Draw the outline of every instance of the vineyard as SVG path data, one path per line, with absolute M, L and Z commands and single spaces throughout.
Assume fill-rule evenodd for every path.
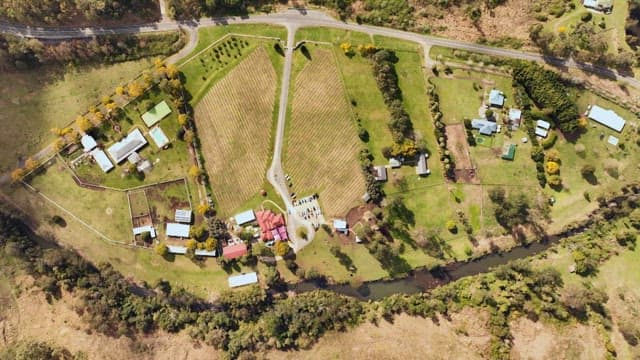
M 197 105 L 195 111 L 196 120 L 208 171 L 219 211 L 224 215 L 229 215 L 246 201 L 259 192 L 264 181 L 270 154 L 270 141 L 277 82 L 277 76 L 266 50 L 260 46 L 219 82 L 215 84 Z
M 285 169 L 291 175 L 294 186 L 294 191 L 302 193 L 313 191 L 318 191 L 326 216 L 344 216 L 365 192 L 365 185 L 358 161 L 359 140 L 346 97 L 334 56 L 329 50 L 315 50 L 311 61 L 306 65 L 295 81 L 295 92 L 292 104 L 292 116 L 288 136 L 285 165 Z

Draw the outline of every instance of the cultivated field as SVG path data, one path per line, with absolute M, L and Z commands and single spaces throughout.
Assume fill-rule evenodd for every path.
M 266 50 L 261 46 L 250 55 L 224 78 L 213 86 L 196 107 L 195 115 L 206 163 L 218 209 L 224 216 L 228 215 L 261 190 L 265 176 L 270 155 L 270 144 L 277 83 L 277 76 Z
M 313 49 L 312 58 L 295 80 L 295 92 L 293 98 L 291 120 L 288 131 L 288 141 L 286 151 L 285 170 L 291 175 L 295 191 L 305 195 L 314 190 L 319 194 L 326 216 L 343 216 L 359 199 L 365 191 L 364 181 L 357 158 L 360 142 L 358 137 L 332 50 L 326 49 Z

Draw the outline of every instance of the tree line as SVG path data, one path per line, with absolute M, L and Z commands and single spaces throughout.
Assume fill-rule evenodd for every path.
M 0 0 L 0 18 L 27 24 L 57 24 L 78 22 L 80 17 L 81 22 L 101 20 L 108 20 L 121 19 L 127 16 L 132 16 L 141 20 L 148 21 L 158 20 L 159 11 L 158 2 L 154 0 L 27 0 Z
M 21 70 L 43 65 L 60 64 L 67 64 L 71 63 L 77 65 L 88 63 L 112 63 L 140 59 L 145 57 L 167 55 L 177 52 L 184 44 L 184 36 L 179 32 L 169 32 L 157 34 L 123 35 L 111 35 L 101 36 L 90 39 L 75 39 L 58 42 L 42 42 L 36 39 L 26 39 L 9 35 L 0 35 L 0 63 Z

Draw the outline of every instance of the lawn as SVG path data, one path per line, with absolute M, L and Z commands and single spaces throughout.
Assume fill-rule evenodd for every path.
M 56 67 L 41 68 L 36 71 L 4 72 L 0 80 L 0 88 L 2 89 L 0 121 L 4 124 L 3 135 L 0 139 L 0 146 L 3 150 L 3 155 L 0 159 L 0 171 L 4 172 L 14 167 L 18 159 L 28 157 L 53 140 L 54 136 L 48 131 L 54 127 L 63 127 L 72 122 L 78 114 L 84 113 L 90 105 L 96 104 L 103 95 L 111 94 L 115 87 L 128 81 L 150 66 L 151 60 L 141 60 L 110 65 L 60 68 Z
M 189 194 L 185 181 L 177 181 L 148 187 L 143 190 L 148 200 L 152 219 L 158 233 L 158 239 L 163 240 L 165 239 L 166 222 L 174 222 L 175 210 L 180 209 L 192 210 Z
M 319 48 L 313 47 L 310 59 L 295 79 L 293 99 L 291 109 L 290 123 L 287 129 L 284 166 L 285 170 L 292 178 L 293 190 L 302 196 L 315 192 L 319 194 L 325 215 L 338 217 L 343 216 L 357 203 L 365 190 L 364 179 L 361 172 L 357 156 L 361 143 L 358 137 L 353 117 L 336 64 L 335 56 L 331 48 Z
M 216 205 L 222 216 L 231 215 L 248 200 L 255 196 L 262 188 L 270 157 L 271 141 L 278 77 L 266 49 L 260 46 L 225 77 L 213 86 L 195 109 L 195 117 L 206 162 L 206 166 L 216 200 Z

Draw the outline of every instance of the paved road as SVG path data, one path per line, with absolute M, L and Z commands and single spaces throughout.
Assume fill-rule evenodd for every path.
M 197 21 L 180 22 L 164 19 L 160 22 L 151 24 L 115 27 L 54 28 L 25 26 L 0 22 L 0 32 L 26 37 L 54 40 L 73 38 L 92 37 L 98 35 L 138 33 L 145 33 L 176 30 L 182 26 L 191 27 L 205 27 L 228 24 L 249 23 L 261 23 L 300 27 L 322 26 L 363 32 L 375 35 L 381 35 L 416 42 L 427 48 L 431 46 L 439 46 L 475 52 L 489 55 L 536 61 L 549 62 L 557 66 L 564 66 L 592 72 L 615 79 L 625 80 L 630 86 L 640 89 L 640 81 L 632 77 L 624 76 L 613 70 L 599 66 L 577 63 L 572 60 L 566 60 L 545 56 L 540 54 L 508 49 L 504 49 L 424 35 L 393 29 L 350 23 L 340 22 L 319 11 L 307 11 L 289 10 L 284 12 L 266 15 L 260 15 L 241 17 L 208 18 Z

